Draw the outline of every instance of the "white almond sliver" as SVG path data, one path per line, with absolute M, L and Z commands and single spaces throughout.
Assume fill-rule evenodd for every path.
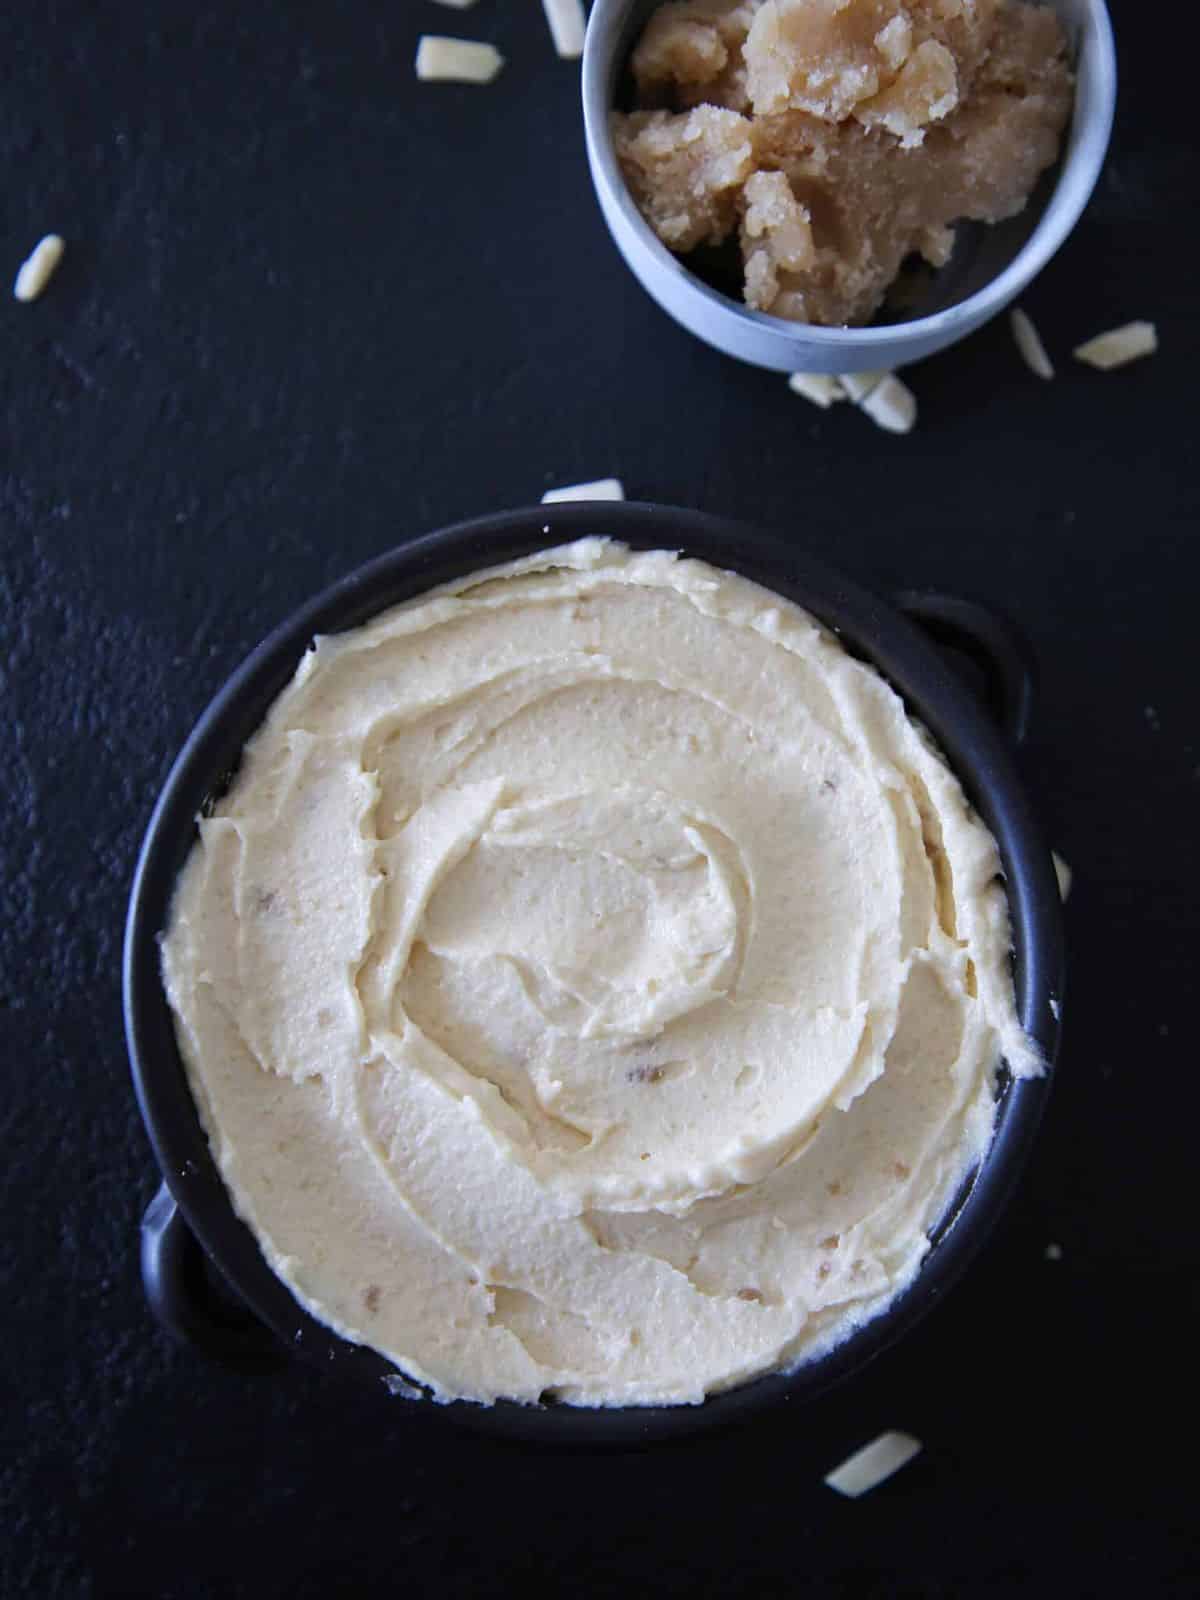
M 1065 903 L 1070 893 L 1073 877 L 1072 870 L 1067 862 L 1056 852 L 1052 852 L 1052 860 L 1058 884 L 1061 900 Z
M 788 381 L 789 388 L 795 393 L 824 409 L 828 409 L 831 404 L 842 401 L 847 397 L 840 378 L 829 374 L 798 372 L 790 375 Z
M 886 1432 L 848 1458 L 825 1477 L 824 1482 L 838 1493 L 850 1498 L 857 1498 L 875 1488 L 911 1461 L 923 1449 L 919 1440 L 900 1432 Z
M 424 35 L 420 38 L 416 59 L 416 76 L 423 81 L 452 81 L 484 85 L 494 80 L 504 65 L 504 58 L 491 43 L 464 40 L 440 36 Z
M 839 374 L 839 382 L 850 399 L 858 405 L 877 388 L 891 374 L 886 371 L 869 371 L 865 372 Z
M 32 302 L 40 296 L 61 261 L 65 247 L 64 240 L 55 233 L 42 238 L 17 273 L 13 291 L 16 299 L 23 302 Z
M 1053 380 L 1055 372 L 1043 342 L 1031 318 L 1019 307 L 1011 312 L 1010 322 L 1016 344 L 1021 355 L 1032 372 L 1043 380 Z
M 893 374 L 887 374 L 859 403 L 859 409 L 880 427 L 893 433 L 905 434 L 911 431 L 917 419 L 917 400 L 911 390 Z
M 1158 346 L 1155 324 L 1144 321 L 1134 321 L 1093 338 L 1076 348 L 1073 353 L 1077 359 L 1099 370 L 1110 370 L 1155 352 Z
M 582 0 L 543 0 L 543 7 L 558 56 L 563 59 L 578 59 L 583 53 L 586 23 Z
M 464 10 L 468 9 L 477 3 L 477 0 L 434 0 L 434 2 L 453 9 Z
M 620 480 L 612 478 L 567 486 L 547 491 L 542 497 L 542 503 L 547 504 L 586 500 L 597 501 L 623 501 L 625 497 L 623 486 Z

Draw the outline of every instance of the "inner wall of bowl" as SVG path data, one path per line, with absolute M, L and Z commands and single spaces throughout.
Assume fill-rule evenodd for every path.
M 941 270 L 926 269 L 916 277 L 914 295 L 902 306 L 885 306 L 868 326 L 876 329 L 917 322 L 962 304 L 989 287 L 1026 247 L 1051 206 L 1061 179 L 1096 109 L 1092 104 L 1087 73 L 1080 72 L 1072 118 L 1059 162 L 1042 177 L 1022 212 L 999 224 L 959 223 L 953 256 Z M 664 0 L 633 0 L 626 10 L 612 67 L 610 98 L 617 109 L 632 109 L 634 88 L 629 62 L 641 31 Z M 744 314 L 746 309 L 723 261 L 714 271 L 705 263 L 703 251 L 678 258 L 714 293 Z M 1057 11 L 1066 29 L 1077 70 L 1090 0 L 1046 0 Z

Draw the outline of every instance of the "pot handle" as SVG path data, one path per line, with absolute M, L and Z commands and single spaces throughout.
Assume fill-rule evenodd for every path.
M 236 1371 L 258 1373 L 286 1365 L 286 1355 L 274 1334 L 241 1303 L 219 1292 L 206 1269 L 206 1255 L 164 1182 L 146 1210 L 140 1232 L 141 1273 L 148 1302 L 159 1323 L 176 1338 Z
M 997 723 L 1015 744 L 1023 743 L 1028 731 L 1035 686 L 1035 665 L 1031 646 L 1015 623 L 978 602 L 943 592 L 908 590 L 894 596 L 896 607 L 931 639 L 976 692 Z

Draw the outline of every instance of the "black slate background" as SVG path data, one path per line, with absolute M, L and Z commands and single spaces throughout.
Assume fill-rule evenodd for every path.
M 825 416 L 790 396 L 781 379 L 730 364 L 669 324 L 622 269 L 593 204 L 583 158 L 575 69 L 555 60 L 537 7 L 485 1 L 463 17 L 418 0 L 200 0 L 15 0 L 0 49 L 0 276 L 51 228 L 70 241 L 62 271 L 36 306 L 0 299 L 0 736 L 0 1141 L 0 1590 L 4 1595 L 301 1596 L 370 1593 L 508 1594 L 535 1584 L 588 1594 L 1185 1595 L 1200 1586 L 1194 1475 L 1169 1463 L 1194 1426 L 1197 1299 L 1195 989 L 1198 779 L 1195 171 L 1193 67 L 1186 51 L 1160 55 L 1161 8 L 1116 0 L 1123 93 L 1110 166 L 1082 226 L 1025 300 L 1061 362 L 1053 386 L 1024 371 L 1003 320 L 915 371 L 920 431 L 895 441 L 843 407 Z M 261 636 L 325 581 L 403 538 L 465 515 L 535 500 L 546 485 L 612 473 L 636 496 L 736 514 L 780 531 L 874 586 L 938 584 L 987 596 L 1023 620 L 1044 665 L 1037 724 L 1025 761 L 1055 840 L 1075 868 L 1066 1043 L 1051 1111 L 1030 1172 L 997 1240 L 941 1311 L 848 1389 L 734 1434 L 643 1454 L 549 1456 L 477 1440 L 308 1368 L 253 1382 L 215 1370 L 156 1331 L 139 1293 L 135 1229 L 157 1181 L 127 1083 L 118 998 L 121 921 L 138 840 L 171 757 L 220 681 Z M 867 1502 L 839 1502 L 819 1481 L 841 1455 L 889 1425 L 925 1439 L 921 1460 Z M 490 90 L 417 85 L 410 60 L 424 30 L 495 38 L 511 62 Z M 1098 376 L 1068 359 L 1079 339 L 1136 315 L 1159 322 L 1161 354 L 1122 373 Z

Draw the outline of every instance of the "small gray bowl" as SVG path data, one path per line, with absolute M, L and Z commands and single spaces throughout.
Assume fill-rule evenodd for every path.
M 1115 105 L 1116 67 L 1111 25 L 1103 0 L 1052 0 L 1071 38 L 1077 80 L 1073 114 L 1061 162 L 1042 182 L 1021 214 L 1001 224 L 960 226 L 960 241 L 951 262 L 931 279 L 927 302 L 908 320 L 857 328 L 834 328 L 795 323 L 754 311 L 706 284 L 663 245 L 641 215 L 624 182 L 613 148 L 610 121 L 619 82 L 634 43 L 659 0 L 594 0 L 583 59 L 582 91 L 588 161 L 600 206 L 619 251 L 646 291 L 677 321 L 702 340 L 745 362 L 776 370 L 839 373 L 896 368 L 919 360 L 971 333 L 1017 298 L 1064 242 L 1082 212 L 1098 179 L 1109 141 Z

